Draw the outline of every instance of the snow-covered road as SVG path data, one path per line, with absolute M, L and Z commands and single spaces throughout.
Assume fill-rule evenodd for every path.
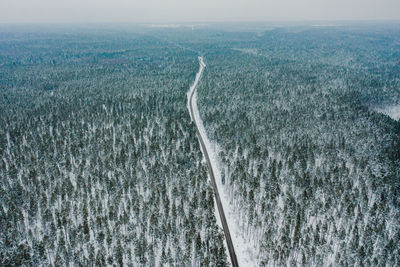
M 222 189 L 221 175 L 216 150 L 216 146 L 211 144 L 208 138 L 197 107 L 197 92 L 196 88 L 204 70 L 205 64 L 202 57 L 199 57 L 199 62 L 200 66 L 194 82 L 187 94 L 188 100 L 187 105 L 190 115 L 196 126 L 200 144 L 200 146 L 208 166 L 209 170 L 210 179 L 212 183 L 215 195 L 217 209 L 218 214 L 216 214 L 218 223 L 223 229 L 225 235 L 226 245 L 233 266 L 246 266 L 256 266 L 251 247 L 239 229 L 238 224 L 238 220 L 226 194 L 218 189 Z M 224 213 L 224 206 L 228 213 Z M 229 230 L 230 228 L 232 231 L 232 235 Z M 235 249 L 236 249 L 237 255 L 236 257 Z

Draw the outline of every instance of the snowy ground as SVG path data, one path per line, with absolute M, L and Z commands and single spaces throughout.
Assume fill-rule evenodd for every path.
M 382 113 L 387 115 L 393 119 L 395 120 L 399 120 L 400 118 L 400 105 L 392 105 L 388 106 L 374 109 L 378 112 L 381 113 Z
M 224 210 L 226 219 L 228 224 L 237 259 L 240 266 L 256 266 L 255 257 L 252 245 L 248 242 L 240 229 L 238 219 L 239 216 L 235 212 L 230 202 L 227 194 L 225 194 L 221 180 L 221 171 L 217 154 L 218 148 L 216 144 L 211 143 L 206 134 L 204 126 L 197 107 L 197 92 L 195 92 L 193 98 L 193 114 L 209 155 L 217 184 L 219 193 Z M 189 108 L 189 101 L 191 93 L 195 90 L 198 82 L 204 69 L 205 65 L 202 58 L 199 56 L 200 68 L 195 80 L 188 93 L 188 110 Z M 218 224 L 222 228 L 218 211 L 216 204 L 215 205 L 215 214 Z M 229 255 L 227 247 L 225 245 L 227 255 Z

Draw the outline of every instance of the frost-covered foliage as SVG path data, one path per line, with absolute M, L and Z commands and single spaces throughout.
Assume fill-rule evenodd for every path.
M 196 54 L 148 36 L 131 33 L 106 33 L 95 31 L 47 34 L 39 30 L 31 33 L 15 32 L 2 32 L 0 50 L 0 266 L 76 265 L 85 266 L 121 265 L 132 266 L 225 266 L 226 262 L 222 231 L 217 226 L 214 214 L 213 191 L 207 179 L 207 171 L 186 106 L 186 93 L 198 67 Z
M 198 91 L 198 106 L 210 138 L 218 143 L 221 150 L 219 155 L 223 172 L 223 182 L 240 219 L 244 235 L 249 236 L 258 252 L 259 265 L 346 266 L 399 266 L 400 259 L 400 124 L 387 116 L 371 111 L 370 107 L 388 103 L 398 103 L 400 96 L 399 44 L 400 30 L 389 28 L 368 29 L 360 27 L 355 29 L 345 29 L 317 30 L 305 29 L 294 31 L 276 30 L 233 41 L 229 39 L 224 43 L 208 47 L 204 52 L 207 66 Z

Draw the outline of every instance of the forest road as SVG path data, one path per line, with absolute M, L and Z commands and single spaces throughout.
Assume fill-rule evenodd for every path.
M 208 152 L 201 133 L 199 129 L 198 122 L 195 115 L 193 105 L 193 97 L 197 89 L 197 85 L 200 79 L 204 69 L 205 65 L 202 57 L 199 57 L 199 62 L 200 66 L 199 71 L 196 76 L 196 79 L 189 92 L 190 93 L 189 100 L 189 109 L 192 119 L 196 125 L 196 129 L 200 144 L 208 166 L 209 173 L 214 191 L 217 206 L 223 228 L 224 233 L 226 242 L 230 256 L 231 262 L 233 267 L 239 266 L 238 263 L 235 252 L 230 233 L 228 225 L 226 221 L 225 215 L 219 194 L 217 185 L 215 179 L 214 173 Z M 198 110 L 196 110 L 196 111 L 198 115 Z

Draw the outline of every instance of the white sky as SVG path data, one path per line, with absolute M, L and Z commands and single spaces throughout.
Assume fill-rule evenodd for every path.
M 25 22 L 182 22 L 193 21 L 197 22 L 218 21 L 261 21 L 332 20 L 400 20 L 400 0 L 0 0 L 0 23 Z

